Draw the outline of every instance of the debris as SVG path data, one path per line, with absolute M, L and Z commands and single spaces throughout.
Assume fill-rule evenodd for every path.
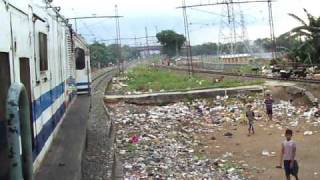
M 271 152 L 271 153 L 267 150 L 263 150 L 262 153 L 263 157 L 264 156 L 272 157 L 275 156 L 276 153 L 275 152 Z
M 116 144 L 123 166 L 125 173 L 124 179 L 136 178 L 137 179 L 157 179 L 194 179 L 246 179 L 239 169 L 254 169 L 245 162 L 235 162 L 232 152 L 222 152 L 221 144 L 213 144 L 214 149 L 223 154 L 219 157 L 213 159 L 206 154 L 208 147 L 199 137 L 199 135 L 206 140 L 216 141 L 219 137 L 212 135 L 219 133 L 226 137 L 232 138 L 242 122 L 246 119 L 243 113 L 245 109 L 245 104 L 250 100 L 258 120 L 265 121 L 264 102 L 258 98 L 251 97 L 243 95 L 238 95 L 237 98 L 233 98 L 224 96 L 218 96 L 213 99 L 198 99 L 190 101 L 176 103 L 163 106 L 139 106 L 121 103 L 115 105 L 114 111 L 116 131 Z M 297 127 L 304 123 L 320 127 L 320 122 L 312 116 L 306 121 L 305 112 L 311 112 L 305 107 L 295 107 L 287 101 L 280 101 L 280 103 L 274 104 L 274 115 L 275 119 L 279 119 L 279 123 L 265 124 L 259 124 L 261 129 L 264 129 L 266 134 L 271 135 L 270 129 L 283 131 L 288 126 L 293 127 Z M 265 149 L 260 153 L 266 157 L 272 157 L 276 156 L 276 152 L 270 151 Z M 244 151 L 243 157 L 249 158 L 253 155 Z M 265 168 L 257 168 L 254 170 L 258 173 L 264 172 Z M 239 147 L 241 143 L 235 142 L 235 147 Z M 304 135 L 310 135 L 316 132 L 312 131 Z
M 270 156 L 270 154 L 267 150 L 263 150 L 262 153 L 263 156 Z
M 305 131 L 304 133 L 305 137 L 307 135 L 312 135 L 314 133 L 311 131 Z
M 231 137 L 234 135 L 230 132 L 226 132 L 225 134 L 224 132 L 224 136 Z

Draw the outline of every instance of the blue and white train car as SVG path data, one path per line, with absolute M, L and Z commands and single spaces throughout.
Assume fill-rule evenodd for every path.
M 64 117 L 66 111 L 69 105 L 73 100 L 77 93 L 77 84 L 84 85 L 79 87 L 89 91 L 91 79 L 90 74 L 90 66 L 89 51 L 84 40 L 74 33 L 65 19 L 59 14 L 58 10 L 52 7 L 44 0 L 0 0 L 0 19 L 1 23 L 0 40 L 0 148 L 0 179 L 8 179 L 9 166 L 8 153 L 7 130 L 5 115 L 7 93 L 10 86 L 13 82 L 22 82 L 26 88 L 30 104 L 30 113 L 32 136 L 32 145 L 34 165 L 34 171 L 38 168 L 46 153 Z M 85 66 L 81 65 L 78 69 L 77 61 L 83 61 L 82 55 L 84 55 Z

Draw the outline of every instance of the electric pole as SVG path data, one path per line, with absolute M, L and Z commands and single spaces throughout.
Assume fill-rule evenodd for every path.
M 186 5 L 185 0 L 182 0 L 183 14 L 184 22 L 184 26 L 186 41 L 187 58 L 187 62 L 188 66 L 189 77 L 191 77 L 193 72 L 193 65 L 192 58 L 191 45 L 190 41 L 189 26 L 187 14 L 186 9 Z
M 148 30 L 146 26 L 145 29 L 146 40 L 147 52 L 147 56 L 150 57 L 150 50 L 148 36 Z
M 268 6 L 269 18 L 270 34 L 271 39 L 272 43 L 272 56 L 275 61 L 277 59 L 276 44 L 276 39 L 274 31 L 273 15 L 272 9 L 272 5 L 271 0 L 268 0 Z
M 115 13 L 116 19 L 115 17 L 116 29 L 116 39 L 117 51 L 118 57 L 117 61 L 119 73 L 123 72 L 123 62 L 121 48 L 121 43 L 120 28 L 118 14 L 118 8 L 116 4 L 115 6 Z

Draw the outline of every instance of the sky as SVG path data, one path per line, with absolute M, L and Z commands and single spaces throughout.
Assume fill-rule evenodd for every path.
M 146 28 L 149 36 L 155 36 L 158 31 L 170 29 L 182 34 L 184 33 L 184 26 L 182 13 L 182 9 L 176 9 L 181 6 L 182 0 L 53 0 L 53 6 L 61 6 L 61 12 L 66 18 L 97 15 L 115 15 L 115 4 L 118 6 L 119 15 L 123 16 L 120 20 L 120 29 L 122 38 L 133 38 L 131 39 L 123 39 L 121 44 L 136 45 L 144 45 L 147 41 L 138 37 L 146 37 Z M 192 45 L 210 42 L 223 42 L 230 37 L 229 32 L 227 16 L 227 9 L 225 5 L 218 5 L 216 6 L 210 6 L 187 9 L 190 33 L 190 40 Z M 240 6 L 234 5 L 236 32 L 240 36 L 245 28 L 246 39 L 253 40 L 259 38 L 270 37 L 270 33 L 268 19 L 268 8 L 267 3 L 248 3 Z M 277 0 L 272 3 L 275 31 L 276 36 L 286 32 L 300 24 L 297 21 L 288 15 L 288 13 L 293 13 L 306 20 L 306 16 L 303 10 L 305 7 L 313 16 L 320 16 L 320 0 Z M 104 42 L 108 44 L 114 43 L 116 35 L 114 19 L 88 19 L 84 20 L 77 20 L 77 31 L 90 42 L 97 41 Z M 187 5 L 211 3 L 215 3 L 223 0 L 186 0 Z M 240 15 L 242 11 L 245 26 L 242 29 Z M 156 43 L 156 38 L 149 37 L 149 44 Z M 242 0 L 233 0 L 237 2 Z M 136 40 L 132 39 L 137 36 Z M 70 23 L 74 24 L 74 20 Z

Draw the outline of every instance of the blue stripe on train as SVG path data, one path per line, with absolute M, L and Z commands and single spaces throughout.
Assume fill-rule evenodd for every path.
M 64 103 L 62 103 L 60 107 L 58 109 L 53 115 L 43 126 L 40 132 L 36 137 L 35 141 L 36 141 L 35 147 L 33 150 L 33 160 L 37 159 L 36 158 L 42 150 L 49 137 L 52 133 L 62 118 L 66 110 L 66 107 Z
M 32 103 L 33 109 L 33 122 L 35 122 L 47 108 L 49 108 L 64 92 L 65 88 L 64 81 L 57 86 L 42 95 Z
M 60 106 L 52 116 L 43 126 L 41 130 L 38 134 L 35 139 L 35 146 L 33 150 L 33 159 L 35 160 L 43 148 L 47 140 L 52 133 L 58 123 L 61 119 L 65 112 L 66 107 L 64 103 L 63 102 Z M 37 99 L 32 103 L 33 109 L 33 117 L 32 115 L 34 124 L 35 123 L 45 110 L 51 106 L 64 92 L 65 91 L 65 87 L 64 82 L 63 82 L 58 85 L 49 91 L 43 94 Z

